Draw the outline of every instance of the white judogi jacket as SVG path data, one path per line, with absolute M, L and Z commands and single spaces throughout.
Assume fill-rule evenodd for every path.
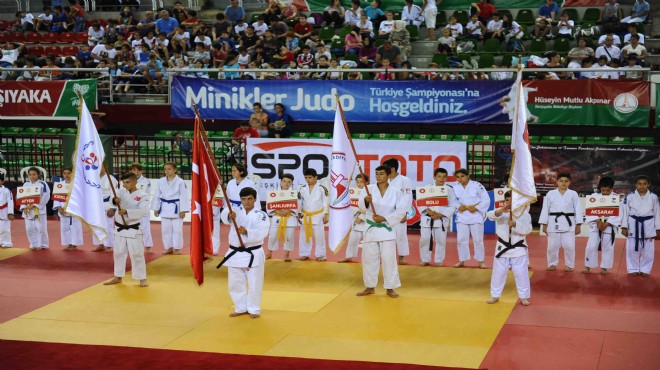
M 602 233 L 612 233 L 612 240 L 613 242 L 618 229 L 621 224 L 621 205 L 619 205 L 620 211 L 618 216 L 605 217 L 604 221 L 609 223 L 613 226 L 608 226 Z M 597 226 L 597 221 L 602 218 L 599 216 L 585 216 L 585 222 L 589 224 L 590 232 L 595 233 L 599 233 Z M 612 192 L 610 196 L 619 198 L 619 195 L 613 192 Z M 593 193 L 592 196 L 600 196 L 600 193 Z
M 649 191 L 643 197 L 636 191 L 627 195 L 621 205 L 622 217 L 621 228 L 628 228 L 628 237 L 636 240 L 655 238 L 656 231 L 660 229 L 660 208 L 657 195 Z M 639 248 L 636 245 L 636 250 Z
M 151 205 L 151 210 L 158 211 L 161 218 L 179 218 L 179 212 L 190 212 L 191 203 L 188 194 L 187 188 L 184 181 L 176 174 L 175 177 L 169 182 L 166 177 L 160 178 L 157 182 L 158 187 L 154 194 Z
M 139 189 L 131 193 L 124 188 L 117 190 L 117 195 L 121 200 L 121 209 L 127 210 L 127 214 L 123 216 L 128 228 L 125 228 L 122 218 L 119 214 L 119 212 L 116 212 L 114 217 L 115 223 L 115 235 L 127 238 L 136 238 L 137 235 L 141 238 L 139 227 L 141 221 L 144 216 L 148 215 L 149 211 L 149 203 L 147 195 Z
M 39 203 L 34 205 L 36 206 L 30 210 L 26 217 L 24 213 L 24 217 L 31 220 L 35 218 L 38 214 L 39 217 L 47 217 L 47 212 L 46 210 L 47 204 L 50 199 L 50 189 L 46 182 L 39 180 L 35 181 L 37 182 L 26 181 L 23 186 L 42 186 L 42 191 Z M 21 205 L 20 208 L 21 212 L 27 206 L 25 205 Z
M 470 224 L 476 224 L 483 223 L 486 217 L 486 214 L 490 206 L 490 199 L 486 190 L 479 182 L 470 180 L 465 188 L 459 183 L 451 186 L 458 201 L 457 210 L 461 205 L 470 206 L 476 206 L 478 212 L 472 213 L 468 211 L 461 212 L 457 212 L 456 221 L 457 223 Z
M 250 187 L 254 189 L 258 192 L 259 190 L 254 182 L 248 178 L 243 178 L 240 183 L 237 183 L 235 179 L 229 181 L 226 186 L 226 192 L 228 199 L 224 199 L 225 205 L 227 201 L 228 202 L 232 202 L 232 207 L 242 207 L 240 196 L 240 192 L 243 188 Z M 260 200 L 258 195 L 257 195 L 255 207 L 261 209 L 261 205 Z
M 441 228 L 446 230 L 458 206 L 458 201 L 451 185 L 445 184 L 448 190 L 448 206 L 434 206 L 430 207 L 424 206 L 418 206 L 418 209 L 421 215 L 420 227 L 431 228 L 431 218 L 426 211 L 430 208 L 433 212 L 440 213 L 445 217 L 438 220 L 434 220 L 433 228 Z M 435 186 L 435 182 L 431 185 Z
M 114 187 L 116 191 L 119 189 L 119 183 L 115 177 L 111 175 L 109 176 L 112 180 L 112 186 L 109 181 L 107 175 L 101 177 L 102 194 L 104 203 L 105 210 L 111 209 L 115 208 L 112 201 L 113 195 L 112 187 Z
M 8 220 L 8 215 L 13 214 L 14 210 L 14 203 L 13 196 L 10 190 L 3 185 L 0 185 L 0 220 Z
M 298 227 L 298 214 L 299 208 L 296 208 L 293 212 L 287 219 L 286 223 L 286 227 Z M 271 218 L 271 227 L 278 228 L 283 217 L 275 215 L 275 211 L 274 210 L 266 212 Z M 289 189 L 292 190 L 294 189 Z
M 299 190 L 298 195 L 298 210 L 304 217 L 304 212 L 315 213 L 311 218 L 313 226 L 320 223 L 322 224 L 324 215 L 328 212 L 329 204 L 328 189 L 324 186 L 317 182 L 311 191 L 307 184 L 303 185 Z
M 580 204 L 577 192 L 569 189 L 562 195 L 557 188 L 548 192 L 544 199 L 541 214 L 538 223 L 547 225 L 547 232 L 574 232 L 577 224 L 582 224 L 584 219 L 584 215 Z
M 404 201 L 407 206 L 407 211 L 412 206 L 412 202 L 413 198 L 411 180 L 408 178 L 399 174 L 398 176 L 393 179 L 389 180 L 389 185 L 400 189 L 404 198 Z
M 149 201 L 151 197 L 151 190 L 152 192 L 151 186 L 151 182 L 146 177 L 142 176 L 140 176 L 137 181 L 137 186 L 138 190 L 141 190 L 146 195 L 147 199 L 147 201 Z
M 366 213 L 360 212 L 360 210 L 359 206 L 357 207 L 352 207 L 354 223 L 353 222 L 352 230 L 361 232 L 365 231 L 367 227 L 366 220 Z M 362 195 L 362 193 L 366 193 L 366 189 L 360 189 L 360 194 L 359 192 L 358 197 Z M 357 218 L 362 220 L 362 222 L 360 223 L 356 223 Z
M 230 247 L 227 251 L 225 258 L 232 254 L 223 265 L 230 267 L 245 268 L 250 267 L 250 262 L 252 261 L 251 267 L 256 267 L 263 258 L 258 258 L 259 254 L 263 255 L 263 249 L 261 246 L 269 231 L 269 222 L 268 215 L 259 209 L 255 206 L 247 215 L 243 206 L 232 208 L 236 216 L 236 224 L 240 227 L 242 226 L 247 229 L 247 235 L 241 233 L 241 238 L 246 248 L 256 248 L 249 252 L 245 251 L 236 252 L 233 248 L 240 248 L 240 243 L 232 221 L 228 218 L 229 212 L 228 208 L 224 208 L 221 214 L 221 218 L 222 222 L 231 225 L 228 238 Z
M 495 210 L 489 211 L 486 216 L 491 220 L 496 222 L 496 233 L 498 237 L 497 247 L 495 253 L 496 258 L 511 258 L 525 256 L 527 245 L 525 236 L 532 231 L 532 219 L 527 209 L 516 221 L 516 225 L 511 230 L 511 245 L 516 247 L 507 250 L 509 239 L 509 227 L 508 223 L 510 218 L 510 212 L 503 212 L 499 217 L 495 215 Z
M 366 206 L 364 198 L 368 195 L 366 191 L 361 192 L 359 200 L 359 209 L 366 209 L 366 230 L 363 237 L 364 243 L 396 240 L 396 233 L 394 228 L 406 214 L 410 205 L 406 204 L 401 190 L 390 185 L 382 196 L 377 184 L 367 185 L 372 198 L 373 205 Z M 373 210 L 375 205 L 377 215 L 378 214 L 386 219 L 382 224 L 378 224 L 373 221 Z

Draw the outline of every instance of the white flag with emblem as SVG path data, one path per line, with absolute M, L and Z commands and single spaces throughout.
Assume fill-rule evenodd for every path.
M 331 159 L 330 187 L 329 234 L 329 246 L 332 251 L 336 253 L 339 248 L 346 242 L 351 231 L 353 220 L 353 211 L 351 208 L 351 201 L 349 192 L 352 174 L 357 162 L 350 140 L 344 125 L 340 107 L 338 103 L 335 117 L 333 135 L 333 143 Z
M 73 157 L 73 177 L 72 184 L 65 207 L 66 212 L 78 218 L 89 227 L 91 231 L 99 240 L 104 241 L 107 237 L 106 222 L 101 181 L 101 170 L 105 155 L 101 140 L 96 129 L 91 115 L 82 98 L 81 115 L 76 141 L 76 151 Z

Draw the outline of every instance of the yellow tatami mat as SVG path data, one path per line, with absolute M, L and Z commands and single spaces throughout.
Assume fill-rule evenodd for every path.
M 467 367 L 475 368 L 479 366 L 516 302 L 515 286 L 511 275 L 500 303 L 491 306 L 484 303 L 489 297 L 490 270 L 402 266 L 400 272 L 403 287 L 397 290 L 402 297 L 395 299 L 386 297 L 381 286 L 373 296 L 356 297 L 355 293 L 363 289 L 360 264 L 267 261 L 262 317 L 255 320 L 245 316 L 230 318 L 232 303 L 227 291 L 227 269 L 215 270 L 216 260 L 206 265 L 206 281 L 203 287 L 196 287 L 191 274 L 188 256 L 166 256 L 148 264 L 149 287 L 141 290 L 128 275 L 123 285 L 110 286 L 96 285 L 0 325 L 0 339 L 127 346 L 184 350 L 345 360 L 356 360 Z M 0 250 L 0 258 L 5 258 L 13 250 Z
M 29 251 L 28 249 L 20 248 L 0 248 L 0 260 L 4 260 Z

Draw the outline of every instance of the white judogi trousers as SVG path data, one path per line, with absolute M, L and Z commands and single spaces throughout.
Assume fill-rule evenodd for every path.
M 11 238 L 11 221 L 7 219 L 8 220 L 0 220 L 0 247 L 8 248 L 13 246 Z
M 126 261 L 127 255 L 130 255 L 132 272 L 132 278 L 135 280 L 142 280 L 146 279 L 146 264 L 144 254 L 144 248 L 142 242 L 142 235 L 136 234 L 136 238 L 129 238 L 119 235 L 115 235 L 115 244 L 113 249 L 114 267 L 114 273 L 115 277 L 124 277 L 126 268 Z
M 386 240 L 388 241 L 370 242 L 363 243 L 362 261 L 363 279 L 366 288 L 374 288 L 378 285 L 379 269 L 382 262 L 382 268 L 384 280 L 384 289 L 394 289 L 401 286 L 398 270 L 396 248 L 396 240 Z
M 114 216 L 112 217 L 106 217 L 106 226 L 107 236 L 106 240 L 102 242 L 96 237 L 95 233 L 92 233 L 93 239 L 93 245 L 103 245 L 106 247 L 114 247 L 115 237 L 114 233 L 115 225 Z
M 59 215 L 60 219 L 60 228 L 61 242 L 62 246 L 67 246 L 71 245 L 80 246 L 83 244 L 82 223 L 78 219 L 74 217 L 66 216 Z
M 423 227 L 420 230 L 420 240 L 419 244 L 420 248 L 420 255 L 422 263 L 430 263 L 433 252 L 430 250 L 431 234 L 433 232 L 433 239 L 435 243 L 434 250 L 435 248 L 435 254 L 434 263 L 440 264 L 444 262 L 445 254 L 447 231 L 443 231 L 441 227 L 437 228 Z
M 409 249 L 409 245 L 407 231 L 407 222 L 397 223 L 393 228 L 396 233 L 396 242 L 397 252 L 398 256 L 408 256 L 410 253 Z
M 600 244 L 602 247 L 602 259 L 600 267 L 604 269 L 611 269 L 613 265 L 614 251 L 614 245 L 615 239 L 613 239 L 611 230 L 609 228 L 604 232 L 602 234 L 602 244 L 598 231 L 591 231 L 587 243 L 585 253 L 585 266 L 589 268 L 594 268 L 598 267 L 598 250 Z
M 299 251 L 301 257 L 310 257 L 312 249 L 312 243 L 316 244 L 315 245 L 315 258 L 326 258 L 326 243 L 324 229 L 324 224 L 321 222 L 313 225 L 312 228 L 313 232 L 313 236 L 310 240 L 310 242 L 306 241 L 305 233 L 304 229 L 301 230 L 299 240 Z
M 235 312 L 240 313 L 247 312 L 251 314 L 260 314 L 261 301 L 264 279 L 264 272 L 265 258 L 263 253 L 255 253 L 255 258 L 257 266 L 249 268 L 237 267 L 228 267 L 228 287 L 229 293 L 235 306 Z
M 559 251 L 560 247 L 563 247 L 565 263 L 566 268 L 574 268 L 575 254 L 575 232 L 562 232 L 558 233 L 550 232 L 548 235 L 548 249 L 547 251 L 548 267 L 553 266 L 558 266 L 559 262 Z
M 219 253 L 220 243 L 220 223 L 221 225 L 220 219 L 215 219 L 214 217 L 213 222 L 212 243 L 213 248 L 213 252 L 214 254 L 218 254 Z
M 528 267 L 527 256 L 520 256 L 518 257 L 506 257 L 494 258 L 491 282 L 491 297 L 500 298 L 507 279 L 508 270 L 511 269 L 513 272 L 518 293 L 520 299 L 530 299 L 530 281 L 528 273 Z
M 150 226 L 150 212 L 148 212 L 146 216 L 143 217 L 140 221 L 140 232 L 142 233 L 143 243 L 144 247 L 153 247 L 153 243 L 151 231 Z
M 279 246 L 279 240 L 277 236 L 279 228 L 277 224 L 275 224 L 270 226 L 268 237 L 268 250 L 273 251 L 278 250 Z M 286 227 L 285 236 L 285 240 L 283 244 L 283 249 L 290 252 L 294 250 L 295 242 L 295 227 Z
M 350 234 L 346 250 L 345 258 L 353 258 L 358 257 L 359 251 L 358 252 L 359 246 L 359 242 L 362 240 L 364 232 L 356 230 L 352 230 Z
M 163 243 L 164 248 L 167 249 L 172 248 L 180 251 L 183 247 L 183 219 L 178 217 L 176 218 L 161 218 L 161 232 Z
M 639 272 L 647 274 L 651 273 L 652 268 L 654 261 L 654 238 L 647 238 L 639 241 L 638 247 L 638 251 L 635 251 L 635 246 L 636 242 L 634 237 L 630 237 L 626 239 L 626 260 L 628 273 L 635 273 Z
M 30 244 L 30 248 L 49 248 L 49 239 L 47 227 L 47 219 L 46 215 L 41 215 L 37 218 L 25 219 L 25 223 L 26 233 Z
M 471 234 L 474 247 L 474 259 L 481 262 L 485 261 L 485 249 L 483 240 L 484 228 L 483 223 L 469 224 L 457 223 L 457 244 L 459 261 L 464 262 L 470 260 L 469 238 Z

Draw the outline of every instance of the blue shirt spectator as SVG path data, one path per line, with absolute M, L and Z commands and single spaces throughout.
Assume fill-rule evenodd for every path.
M 169 16 L 169 14 L 167 11 L 163 11 L 160 19 L 156 20 L 156 34 L 161 32 L 165 32 L 169 36 L 179 24 L 175 18 Z
M 650 10 L 650 4 L 645 0 L 637 0 L 634 4 L 632 8 L 632 15 L 621 20 L 622 23 L 638 23 L 646 21 Z
M 225 11 L 225 16 L 230 22 L 235 23 L 240 19 L 244 19 L 245 15 L 245 11 L 244 8 L 238 5 L 238 0 L 232 0 L 231 5 L 226 8 Z
M 364 11 L 370 20 L 374 20 L 378 18 L 378 17 L 382 17 L 386 16 L 382 9 L 379 8 L 375 8 L 371 5 L 365 8 L 364 7 Z
M 539 11 L 539 16 L 552 19 L 554 21 L 559 12 L 559 7 L 557 3 L 553 0 L 546 0 L 546 4 L 540 6 Z

